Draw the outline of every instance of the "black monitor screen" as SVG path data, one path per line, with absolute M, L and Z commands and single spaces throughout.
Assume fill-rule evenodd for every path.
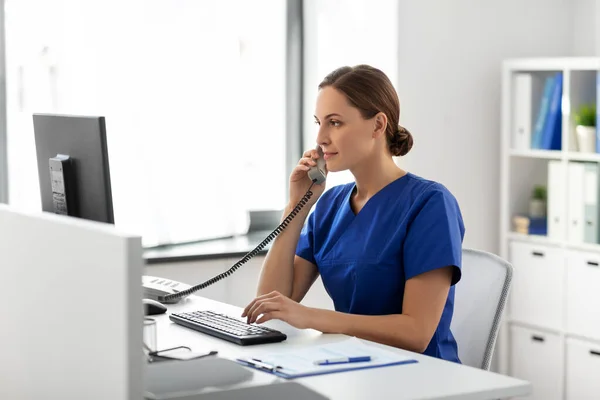
M 106 223 L 114 223 L 105 122 L 104 117 L 94 116 L 81 116 L 34 114 L 33 118 L 40 190 L 43 210 Z

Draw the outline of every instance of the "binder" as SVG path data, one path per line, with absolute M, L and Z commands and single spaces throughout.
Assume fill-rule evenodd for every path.
M 534 131 L 532 137 L 532 148 L 537 149 L 542 149 L 542 136 L 550 104 L 552 93 L 554 86 L 555 76 L 548 76 L 545 81 L 544 89 L 541 100 L 539 105 L 539 109 L 538 113 L 534 127 Z
M 583 188 L 585 167 L 583 163 L 570 163 L 568 166 L 569 180 L 568 189 L 568 225 L 567 230 L 568 236 L 568 241 L 575 243 L 582 243 L 584 240 L 584 204 L 583 200 L 584 190 Z
M 598 163 L 585 163 L 584 170 L 584 242 L 595 244 L 599 242 L 598 203 L 599 199 L 599 186 L 598 181 L 600 177 L 600 167 Z
M 566 220 L 564 216 L 565 211 L 565 195 L 566 191 L 564 187 L 566 180 L 566 169 L 562 162 L 558 160 L 549 160 L 548 165 L 547 203 L 547 217 L 548 237 L 557 240 L 563 240 L 564 236 Z
M 417 363 L 416 359 L 401 353 L 391 351 L 375 346 L 366 344 L 356 338 L 351 338 L 341 342 L 323 345 L 289 349 L 278 353 L 264 354 L 241 358 L 235 360 L 240 364 L 287 379 L 343 372 L 348 371 Z M 372 360 L 360 362 L 342 363 L 330 365 L 315 365 L 314 361 L 340 357 L 357 357 L 359 356 L 369 356 Z
M 532 115 L 534 107 L 532 103 L 533 97 L 533 78 L 532 74 L 524 73 L 517 73 L 514 79 L 514 90 L 513 129 L 512 133 L 513 139 L 513 148 L 519 150 L 526 150 L 532 148 Z
M 546 117 L 541 136 L 541 148 L 545 150 L 561 150 L 562 122 L 562 101 L 563 78 L 562 73 L 559 72 L 555 75 L 553 83 Z

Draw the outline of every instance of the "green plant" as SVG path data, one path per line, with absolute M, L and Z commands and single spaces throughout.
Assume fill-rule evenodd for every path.
M 532 197 L 534 199 L 542 200 L 545 201 L 547 196 L 547 190 L 545 186 L 543 185 L 536 185 L 533 190 Z
M 586 105 L 584 104 L 578 108 L 577 112 L 574 113 L 575 121 L 576 125 L 587 126 L 591 127 L 596 125 L 596 104 Z

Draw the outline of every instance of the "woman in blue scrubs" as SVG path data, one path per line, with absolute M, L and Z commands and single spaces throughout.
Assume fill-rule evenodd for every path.
M 317 141 L 323 152 L 328 172 L 350 170 L 356 182 L 332 187 L 324 193 L 324 184 L 312 186 L 312 199 L 275 240 L 265 259 L 258 286 L 258 296 L 242 312 L 250 324 L 279 318 L 298 328 L 311 328 L 328 333 L 342 333 L 452 361 L 458 362 L 457 345 L 450 328 L 453 310 L 455 285 L 461 277 L 461 255 L 464 226 L 457 200 L 442 184 L 422 178 L 398 167 L 392 157 L 406 155 L 414 143 L 411 134 L 399 124 L 400 107 L 398 97 L 388 77 L 377 68 L 361 65 L 354 67 L 343 67 L 329 74 L 319 86 L 315 116 L 318 132 Z M 283 215 L 288 215 L 312 184 L 306 173 L 319 156 L 316 150 L 306 151 L 290 176 L 290 202 Z M 307 307 L 299 303 L 319 275 L 335 306 L 335 311 Z M 314 212 L 309 214 L 309 209 L 316 203 Z

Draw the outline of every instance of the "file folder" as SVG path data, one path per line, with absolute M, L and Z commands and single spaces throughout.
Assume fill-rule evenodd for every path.
M 529 150 L 532 146 L 532 131 L 533 125 L 532 116 L 534 112 L 534 108 L 537 108 L 537 104 L 533 104 L 534 94 L 534 79 L 532 74 L 528 73 L 520 73 L 515 75 L 514 82 L 514 99 L 513 130 L 512 134 L 513 138 L 513 148 L 519 150 Z
M 597 244 L 599 237 L 598 210 L 599 188 L 598 181 L 600 177 L 600 167 L 598 163 L 585 163 L 584 178 L 584 194 L 583 198 L 584 202 L 584 242 Z
M 566 169 L 562 162 L 557 160 L 550 160 L 548 163 L 548 179 L 547 190 L 548 208 L 547 217 L 548 237 L 553 239 L 560 240 L 564 239 L 566 217 L 564 216 L 565 210 L 566 191 L 564 186 L 566 182 Z
M 583 243 L 584 239 L 584 211 L 583 194 L 584 190 L 583 186 L 584 182 L 584 175 L 585 167 L 583 163 L 570 163 L 568 166 L 569 179 L 568 196 L 568 226 L 567 230 L 568 234 L 568 241 L 574 243 Z
M 249 357 L 239 358 L 236 361 L 243 365 L 276 375 L 288 379 L 310 376 L 343 372 L 347 371 L 417 363 L 416 359 L 401 353 L 388 350 L 375 346 L 366 344 L 356 338 L 351 338 L 340 342 L 331 344 L 299 348 L 289 349 L 278 353 L 264 354 L 258 354 Z M 355 357 L 357 356 L 370 356 L 370 361 L 346 363 L 330 365 L 315 365 L 316 361 L 329 358 L 346 357 Z

